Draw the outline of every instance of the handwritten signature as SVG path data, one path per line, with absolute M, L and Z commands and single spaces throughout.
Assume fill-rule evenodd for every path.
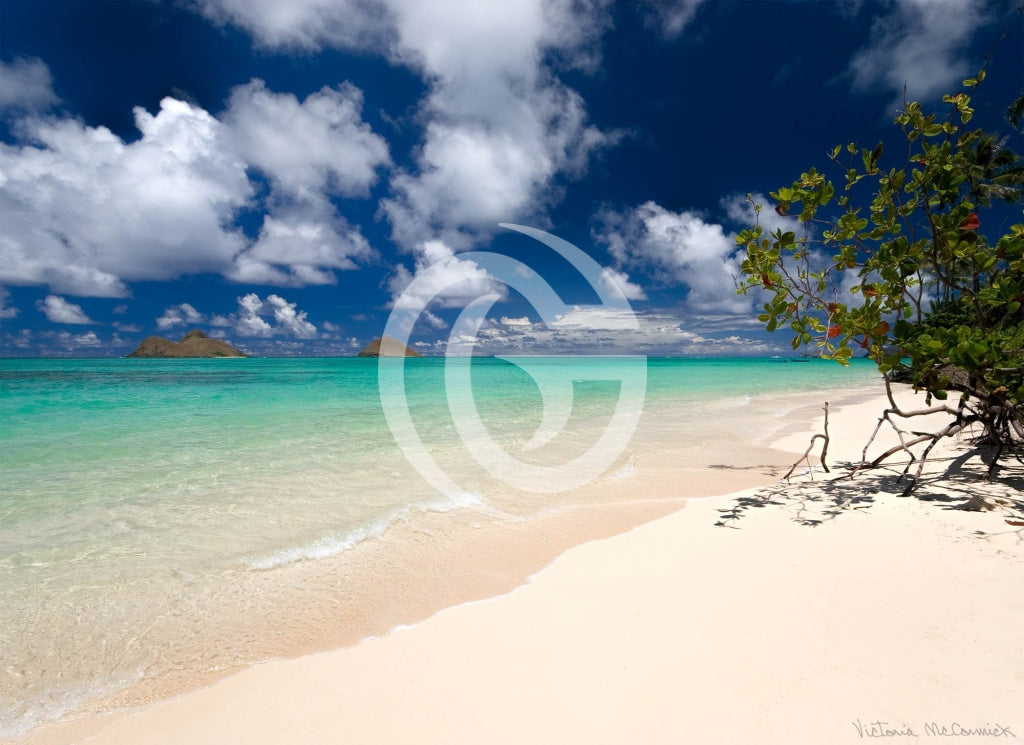
M 892 724 L 883 720 L 862 722 L 859 718 L 852 723 L 860 738 L 888 738 L 928 736 L 933 737 L 1005 737 L 1014 738 L 1015 735 L 1008 725 L 997 723 L 986 723 L 980 726 L 966 725 L 956 721 L 946 723 L 926 722 L 919 728 L 904 724 Z

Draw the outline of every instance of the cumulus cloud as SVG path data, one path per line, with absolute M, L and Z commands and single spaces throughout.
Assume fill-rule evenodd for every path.
M 356 262 L 375 255 L 359 229 L 339 215 L 329 196 L 365 196 L 378 177 L 378 170 L 391 164 L 387 143 L 362 120 L 363 93 L 350 83 L 319 90 L 301 101 L 293 94 L 271 92 L 262 80 L 256 79 L 233 90 L 223 119 L 228 145 L 247 163 L 261 171 L 272 187 L 265 206 L 268 210 L 256 241 L 236 257 L 234 269 L 226 274 L 235 281 L 286 286 L 335 283 L 335 270 L 357 269 Z
M 964 56 L 966 48 L 975 32 L 992 19 L 986 11 L 987 0 L 895 0 L 890 11 L 875 19 L 869 43 L 852 58 L 849 68 L 855 89 L 869 91 L 880 86 L 897 94 L 901 101 L 905 85 L 910 99 L 930 98 L 950 91 L 973 72 L 972 62 Z
M 225 147 L 222 125 L 203 109 L 166 97 L 155 115 L 137 107 L 134 112 L 141 139 L 128 144 L 104 127 L 93 128 L 71 119 L 28 119 L 22 127 L 33 145 L 0 145 L 0 223 L 5 226 L 0 242 L 0 281 L 21 284 L 48 284 L 52 290 L 76 295 L 115 297 L 127 295 L 125 281 L 170 279 L 186 273 L 227 271 L 246 240 L 232 224 L 235 213 L 253 196 L 243 161 Z
M 736 291 L 742 257 L 737 250 L 734 233 L 700 213 L 689 211 L 672 212 L 651 201 L 630 210 L 606 210 L 598 215 L 599 226 L 594 237 L 605 245 L 618 266 L 641 270 L 662 284 L 681 284 L 688 288 L 686 306 L 689 311 L 699 313 L 747 314 L 751 311 L 752 300 L 750 296 L 737 295 Z M 802 226 L 795 218 L 777 215 L 772 209 L 764 209 L 756 217 L 752 202 L 743 196 L 733 195 L 722 200 L 721 206 L 729 220 L 739 225 L 748 226 L 758 221 L 766 232 L 778 229 L 799 232 Z M 623 287 L 629 299 L 642 289 L 630 283 L 627 275 Z M 759 194 L 751 196 L 754 203 L 766 205 L 769 201 Z
M 0 60 L 0 110 L 44 111 L 60 101 L 52 90 L 52 81 L 48 66 L 40 59 L 17 59 L 9 63 Z
M 362 120 L 363 95 L 359 89 L 349 84 L 342 84 L 335 88 L 323 88 L 300 101 L 293 94 L 270 92 L 262 80 L 255 79 L 233 90 L 223 121 L 229 132 L 230 144 L 245 161 L 259 169 L 278 187 L 301 197 L 326 194 L 365 195 L 378 176 L 378 169 L 391 163 L 387 143 Z
M 95 323 L 84 312 L 80 305 L 71 303 L 61 296 L 49 295 L 45 299 L 37 301 L 37 308 L 45 314 L 48 320 L 54 323 L 71 324 L 90 324 Z
M 167 307 L 161 317 L 157 318 L 156 323 L 159 329 L 169 329 L 179 326 L 194 325 L 205 321 L 205 316 L 188 303 L 180 303 L 178 305 Z
M 297 310 L 297 304 L 289 302 L 282 297 L 275 294 L 268 295 L 264 302 L 256 293 L 250 293 L 238 299 L 238 311 L 229 321 L 235 332 L 243 336 L 267 337 L 281 335 L 303 339 L 313 338 L 318 334 L 315 325 L 308 321 L 306 312 Z
M 362 92 L 348 84 L 322 89 L 300 100 L 291 94 L 272 93 L 260 79 L 235 88 L 221 121 L 195 105 L 165 97 L 156 115 L 138 107 L 133 110 L 141 138 L 127 143 L 103 127 L 90 127 L 73 119 L 24 117 L 17 127 L 26 144 L 0 146 L 0 225 L 0 281 L 12 284 L 47 284 L 52 291 L 85 296 L 126 297 L 128 281 L 165 280 L 192 273 L 215 272 L 237 281 L 294 286 L 335 282 L 334 271 L 356 268 L 355 262 L 375 255 L 358 228 L 339 215 L 331 196 L 363 196 L 390 162 L 386 143 L 361 120 Z M 234 222 L 241 210 L 258 206 L 247 170 L 251 168 L 264 174 L 271 188 L 262 206 L 269 211 L 254 243 L 249 241 Z
M 288 303 L 284 298 L 272 294 L 267 297 L 266 304 L 272 313 L 277 324 L 277 328 L 282 330 L 285 334 L 301 338 L 313 338 L 317 332 L 316 327 L 307 320 L 307 313 L 296 309 L 297 303 Z
M 602 31 L 610 24 L 609 0 L 530 0 L 482 4 L 473 0 L 439 0 L 425 4 L 400 0 L 301 0 L 283 5 L 266 0 L 204 0 L 200 7 L 210 17 L 246 28 L 260 44 L 276 47 L 314 49 L 330 47 L 371 51 L 418 71 L 430 86 L 418 112 L 425 133 L 413 167 L 395 173 L 390 182 L 392 195 L 382 203 L 382 212 L 391 223 L 394 239 L 410 251 L 428 235 L 439 237 L 456 249 L 467 247 L 473 233 L 492 230 L 496 222 L 533 217 L 558 198 L 557 178 L 582 173 L 593 153 L 615 139 L 587 122 L 586 108 L 580 96 L 556 77 L 541 61 L 555 59 L 565 66 L 593 67 Z
M 546 51 L 561 53 L 569 60 L 587 61 L 587 52 L 597 40 L 608 12 L 604 2 L 552 3 L 534 0 L 483 6 L 466 0 L 449 0 L 439 3 L 399 3 L 395 15 L 399 42 L 392 54 L 421 70 L 432 86 L 420 112 L 426 123 L 424 140 L 414 169 L 397 173 L 391 180 L 393 196 L 381 205 L 392 225 L 394 238 L 404 246 L 414 245 L 425 232 L 442 235 L 452 246 L 460 247 L 460 233 L 491 229 L 496 222 L 535 216 L 559 196 L 554 188 L 557 176 L 582 174 L 592 154 L 615 139 L 589 124 L 583 99 L 540 63 Z
M 297 305 L 276 294 L 270 294 L 264 299 L 254 292 L 237 298 L 237 311 L 226 315 L 220 314 L 206 315 L 190 304 L 184 303 L 166 308 L 162 316 L 156 320 L 161 329 L 204 322 L 215 328 L 228 329 L 239 336 L 264 338 L 281 337 L 292 339 L 312 339 L 318 336 L 317 327 L 309 321 L 307 312 L 298 310 Z M 325 322 L 324 329 L 337 330 L 337 326 Z
M 326 199 L 311 199 L 288 206 L 279 206 L 265 217 L 256 241 L 236 257 L 234 267 L 227 275 L 232 279 L 239 282 L 293 286 L 332 284 L 337 280 L 334 270 L 352 270 L 357 268 L 357 261 L 368 260 L 376 255 L 361 232 L 339 216 Z
M 606 212 L 601 216 L 602 226 L 596 239 L 605 244 L 618 265 L 641 269 L 663 283 L 683 284 L 689 288 L 686 303 L 693 311 L 742 313 L 750 310 L 750 299 L 736 295 L 736 278 L 740 272 L 734 239 L 717 223 L 708 222 L 699 214 L 687 211 L 672 212 L 653 202 L 647 202 L 632 210 L 623 212 Z
M 451 248 L 441 241 L 426 241 L 415 248 L 415 268 L 412 273 L 404 265 L 399 265 L 389 283 L 393 308 L 416 310 L 432 306 L 448 308 L 464 307 L 471 302 L 486 295 L 494 295 L 503 299 L 508 294 L 505 285 L 496 281 L 490 274 L 473 261 L 459 258 Z

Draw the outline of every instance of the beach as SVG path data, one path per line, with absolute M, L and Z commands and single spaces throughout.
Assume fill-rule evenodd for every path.
M 982 513 L 953 509 L 975 493 L 1005 500 L 1016 498 L 1023 484 L 1020 465 L 1010 459 L 997 484 L 978 482 L 978 461 L 961 461 L 962 445 L 946 442 L 932 454 L 928 474 L 952 465 L 957 477 L 948 483 L 927 475 L 914 498 L 896 497 L 899 466 L 838 482 L 802 466 L 789 486 L 777 482 L 822 426 L 820 406 L 792 411 L 771 442 L 776 456 L 770 464 L 758 453 L 760 468 L 684 467 L 664 453 L 640 460 L 627 476 L 602 482 L 597 489 L 625 493 L 621 503 L 606 498 L 559 512 L 551 521 L 446 533 L 441 521 L 421 529 L 431 536 L 429 555 L 448 556 L 416 576 L 435 576 L 421 591 L 399 582 L 394 594 L 412 600 L 389 631 L 334 646 L 326 633 L 304 654 L 253 665 L 170 699 L 38 727 L 24 743 L 329 743 L 338 742 L 497 743 L 628 742 L 843 743 L 877 738 L 903 742 L 954 737 L 971 742 L 1024 742 L 1024 650 L 1018 635 L 1024 612 L 1024 537 L 1007 504 Z M 884 403 L 880 384 L 858 390 L 830 409 L 829 463 L 857 462 Z

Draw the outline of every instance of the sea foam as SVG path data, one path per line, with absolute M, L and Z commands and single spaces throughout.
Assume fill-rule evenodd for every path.
M 265 556 L 250 559 L 245 562 L 249 568 L 255 570 L 269 570 L 299 561 L 323 559 L 340 554 L 355 547 L 364 541 L 381 537 L 391 526 L 400 521 L 407 521 L 413 512 L 445 512 L 472 507 L 483 502 L 481 495 L 464 492 L 450 497 L 442 497 L 420 504 L 414 504 L 380 517 L 370 523 L 342 533 L 326 536 L 309 544 L 282 549 Z

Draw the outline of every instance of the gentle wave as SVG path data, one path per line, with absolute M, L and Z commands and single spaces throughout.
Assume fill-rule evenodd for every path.
M 368 524 L 343 533 L 324 537 L 304 546 L 291 547 L 280 550 L 268 555 L 251 559 L 245 562 L 250 569 L 264 571 L 301 561 L 322 559 L 337 555 L 353 548 L 366 540 L 379 538 L 396 522 L 407 519 L 411 512 L 445 512 L 472 507 L 483 502 L 483 498 L 479 494 L 463 493 L 453 498 L 436 500 L 416 505 L 411 505 L 379 518 Z

